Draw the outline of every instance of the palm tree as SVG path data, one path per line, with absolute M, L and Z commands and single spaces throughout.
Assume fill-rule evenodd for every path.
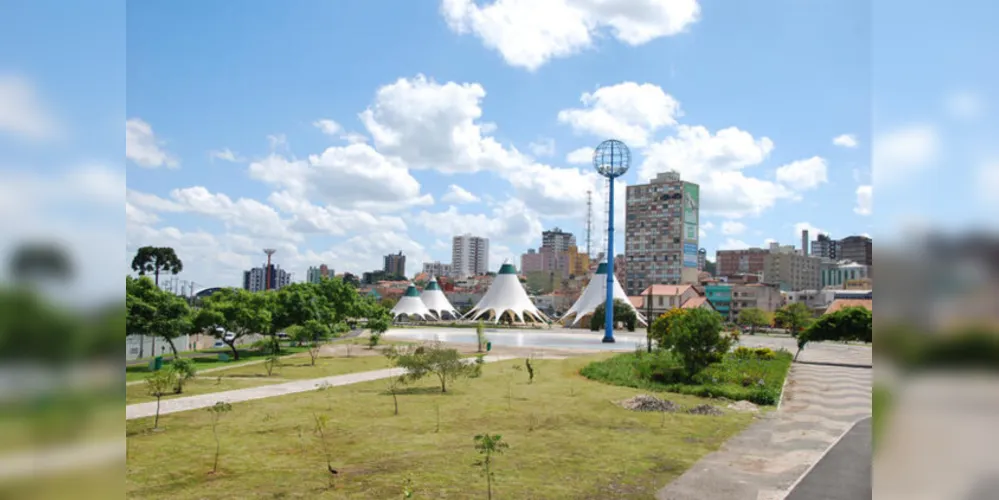
M 175 275 L 182 271 L 183 267 L 182 261 L 178 257 L 173 249 L 169 247 L 158 247 L 146 246 L 138 249 L 136 255 L 133 259 L 131 266 L 134 271 L 141 275 L 148 273 L 154 273 L 154 283 L 158 286 L 158 280 L 160 272 L 168 272 Z

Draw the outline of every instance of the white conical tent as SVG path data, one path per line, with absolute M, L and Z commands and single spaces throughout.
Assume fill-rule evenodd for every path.
M 514 266 L 505 263 L 501 267 L 492 284 L 485 295 L 472 310 L 467 313 L 465 318 L 472 320 L 481 319 L 498 323 L 506 314 L 516 323 L 539 322 L 549 322 L 548 318 L 540 312 L 528 296 L 517 275 Z
M 606 303 L 606 283 L 607 267 L 606 263 L 600 263 L 595 273 L 591 278 L 586 288 L 577 301 L 560 320 L 565 326 L 574 326 L 586 316 L 592 314 L 598 306 Z M 621 299 L 635 312 L 639 323 L 646 325 L 646 321 L 644 317 L 634 306 L 630 301 L 615 276 L 613 280 L 613 299 Z
M 436 319 L 421 298 L 416 286 L 411 282 L 406 291 L 396 304 L 391 311 L 394 320 L 402 316 L 409 318 L 418 318 L 422 320 Z
M 423 302 L 430 312 L 434 313 L 438 319 L 443 319 L 445 313 L 447 314 L 456 319 L 461 316 L 456 309 L 451 304 L 441 289 L 435 277 L 432 277 L 420 296 Z

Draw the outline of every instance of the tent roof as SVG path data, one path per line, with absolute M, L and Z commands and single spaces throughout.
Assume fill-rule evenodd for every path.
M 410 283 L 406 290 L 404 294 L 405 297 L 418 297 L 421 295 L 420 294 L 416 287 L 413 283 Z
M 431 278 L 427 285 L 424 289 L 424 291 L 439 290 L 440 290 L 440 287 L 436 279 L 437 278 Z
M 517 273 L 515 267 L 511 264 L 505 262 L 500 268 L 498 275 L 516 275 Z
M 585 316 L 594 312 L 598 306 L 606 303 L 607 276 L 605 263 L 601 262 L 586 288 L 570 309 L 562 316 L 561 321 L 565 324 L 566 320 L 571 320 L 570 325 L 575 325 Z M 646 319 L 635 307 L 634 303 L 625 293 L 615 275 L 613 281 L 613 297 L 624 301 L 635 313 L 639 322 L 643 325 L 647 324 Z
M 516 274 L 514 267 L 509 264 L 503 264 L 486 293 L 474 308 L 465 317 L 474 320 L 492 312 L 494 322 L 498 322 L 501 316 L 508 311 L 512 313 L 518 322 L 524 322 L 528 321 L 541 322 L 548 321 L 547 317 L 539 311 L 528 295 Z

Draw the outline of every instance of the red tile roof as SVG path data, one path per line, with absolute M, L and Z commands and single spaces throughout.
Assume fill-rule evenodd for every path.
M 873 312 L 873 299 L 835 299 L 825 312 L 826 315 L 847 307 L 863 307 Z
M 649 295 L 650 288 L 653 296 L 681 295 L 691 288 L 691 285 L 687 284 L 681 285 L 671 285 L 657 284 L 649 287 L 642 291 L 640 295 L 645 296 Z
M 689 309 L 701 307 L 706 303 L 710 305 L 706 297 L 702 296 L 696 296 L 684 302 L 681 308 L 685 309 Z
M 631 304 L 636 308 L 641 309 L 644 305 L 644 297 L 640 296 L 629 296 L 628 299 Z

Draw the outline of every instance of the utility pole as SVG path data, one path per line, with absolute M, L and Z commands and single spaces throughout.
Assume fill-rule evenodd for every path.
M 591 251 L 591 243 L 592 221 L 592 191 L 588 189 L 587 194 L 587 206 L 586 229 L 586 251 L 588 258 L 593 258 Z
M 647 332 L 647 352 L 650 353 L 652 352 L 651 341 L 652 343 L 651 329 L 653 321 L 651 308 L 653 292 L 654 288 L 653 287 L 654 283 L 649 287 L 648 292 L 649 292 L 645 299 L 646 310 Z

